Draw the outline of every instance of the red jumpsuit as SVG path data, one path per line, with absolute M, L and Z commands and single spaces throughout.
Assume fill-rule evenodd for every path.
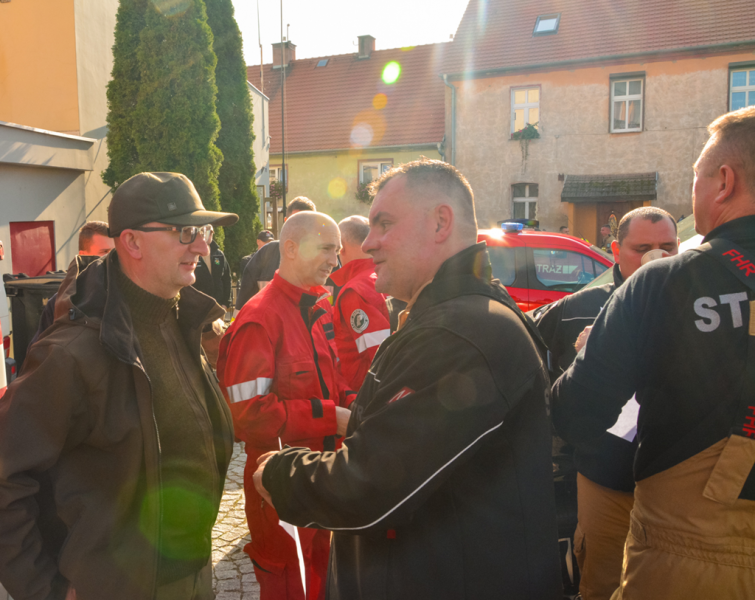
M 308 293 L 284 280 L 276 273 L 272 282 L 247 302 L 221 341 L 217 370 L 221 385 L 233 415 L 236 437 L 245 442 L 247 458 L 244 480 L 247 518 L 252 540 L 244 549 L 253 561 L 256 575 L 261 587 L 261 600 L 304 599 L 295 544 L 292 537 L 280 527 L 276 511 L 261 500 L 252 483 L 257 458 L 266 452 L 279 449 L 279 440 L 283 445 L 307 447 L 317 451 L 336 449 L 336 406 L 347 407 L 355 397 L 337 371 L 335 354 L 328 338 L 332 338 L 333 332 L 329 313 L 316 301 L 326 290 L 315 287 Z M 330 531 L 299 528 L 299 532 L 307 573 L 307 600 L 323 598 L 328 559 Z
M 342 286 L 334 305 L 333 322 L 335 329 L 335 339 L 338 355 L 340 359 L 339 370 L 353 390 L 359 390 L 369 369 L 373 358 L 381 342 L 390 335 L 390 320 L 386 302 L 386 297 L 375 290 L 375 275 L 373 259 L 354 259 L 332 274 L 331 278 L 338 286 Z

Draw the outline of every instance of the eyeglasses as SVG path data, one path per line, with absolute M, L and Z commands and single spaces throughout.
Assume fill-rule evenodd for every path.
M 189 245 L 194 242 L 199 233 L 206 244 L 210 244 L 213 238 L 214 230 L 212 225 L 206 225 L 201 227 L 192 226 L 176 227 L 134 227 L 133 229 L 146 232 L 163 231 L 175 231 L 180 233 L 179 240 L 181 244 Z

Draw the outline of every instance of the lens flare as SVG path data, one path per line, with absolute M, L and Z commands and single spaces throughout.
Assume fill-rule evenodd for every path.
M 366 123 L 357 123 L 352 129 L 350 138 L 352 145 L 362 147 L 367 146 L 371 143 L 373 136 L 373 131 L 371 126 Z
M 388 100 L 386 94 L 382 93 L 377 93 L 374 97 L 372 101 L 373 106 L 376 110 L 380 110 L 384 108 L 387 104 Z
M 181 15 L 187 11 L 191 4 L 191 0 L 152 0 L 152 3 L 159 12 L 163 15 L 169 17 Z
M 345 180 L 341 177 L 337 177 L 328 182 L 328 192 L 329 196 L 333 199 L 338 199 L 344 196 L 347 190 L 347 185 Z
M 395 83 L 399 79 L 401 72 L 401 65 L 395 61 L 391 61 L 385 65 L 382 74 L 382 79 L 384 83 L 389 85 Z

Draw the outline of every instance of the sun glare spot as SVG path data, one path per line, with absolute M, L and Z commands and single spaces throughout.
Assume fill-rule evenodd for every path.
M 351 132 L 351 141 L 354 146 L 367 146 L 371 143 L 373 136 L 373 129 L 368 123 L 357 123 L 353 128 Z
M 386 94 L 382 93 L 377 93 L 374 97 L 372 101 L 373 106 L 376 110 L 380 110 L 384 108 L 387 104 L 388 100 Z
M 382 74 L 382 78 L 383 82 L 390 85 L 394 83 L 399 79 L 401 72 L 401 65 L 395 61 L 391 61 L 385 65 Z
M 328 182 L 328 192 L 329 196 L 333 199 L 338 199 L 344 196 L 346 192 L 347 188 L 346 182 L 342 177 L 337 177 Z
M 163 15 L 169 17 L 181 15 L 187 11 L 191 4 L 190 0 L 151 0 L 156 9 Z

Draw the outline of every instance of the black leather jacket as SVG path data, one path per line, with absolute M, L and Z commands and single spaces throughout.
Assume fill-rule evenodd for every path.
M 445 262 L 431 283 L 421 293 L 402 328 L 382 343 L 352 409 L 348 435 L 339 452 L 320 454 L 294 448 L 275 455 L 266 468 L 263 479 L 281 519 L 300 525 L 333 530 L 328 593 L 330 600 L 375 599 L 561 599 L 561 588 L 553 491 L 550 435 L 546 410 L 549 382 L 534 339 L 540 337 L 501 286 L 492 280 L 484 243 L 464 250 Z

